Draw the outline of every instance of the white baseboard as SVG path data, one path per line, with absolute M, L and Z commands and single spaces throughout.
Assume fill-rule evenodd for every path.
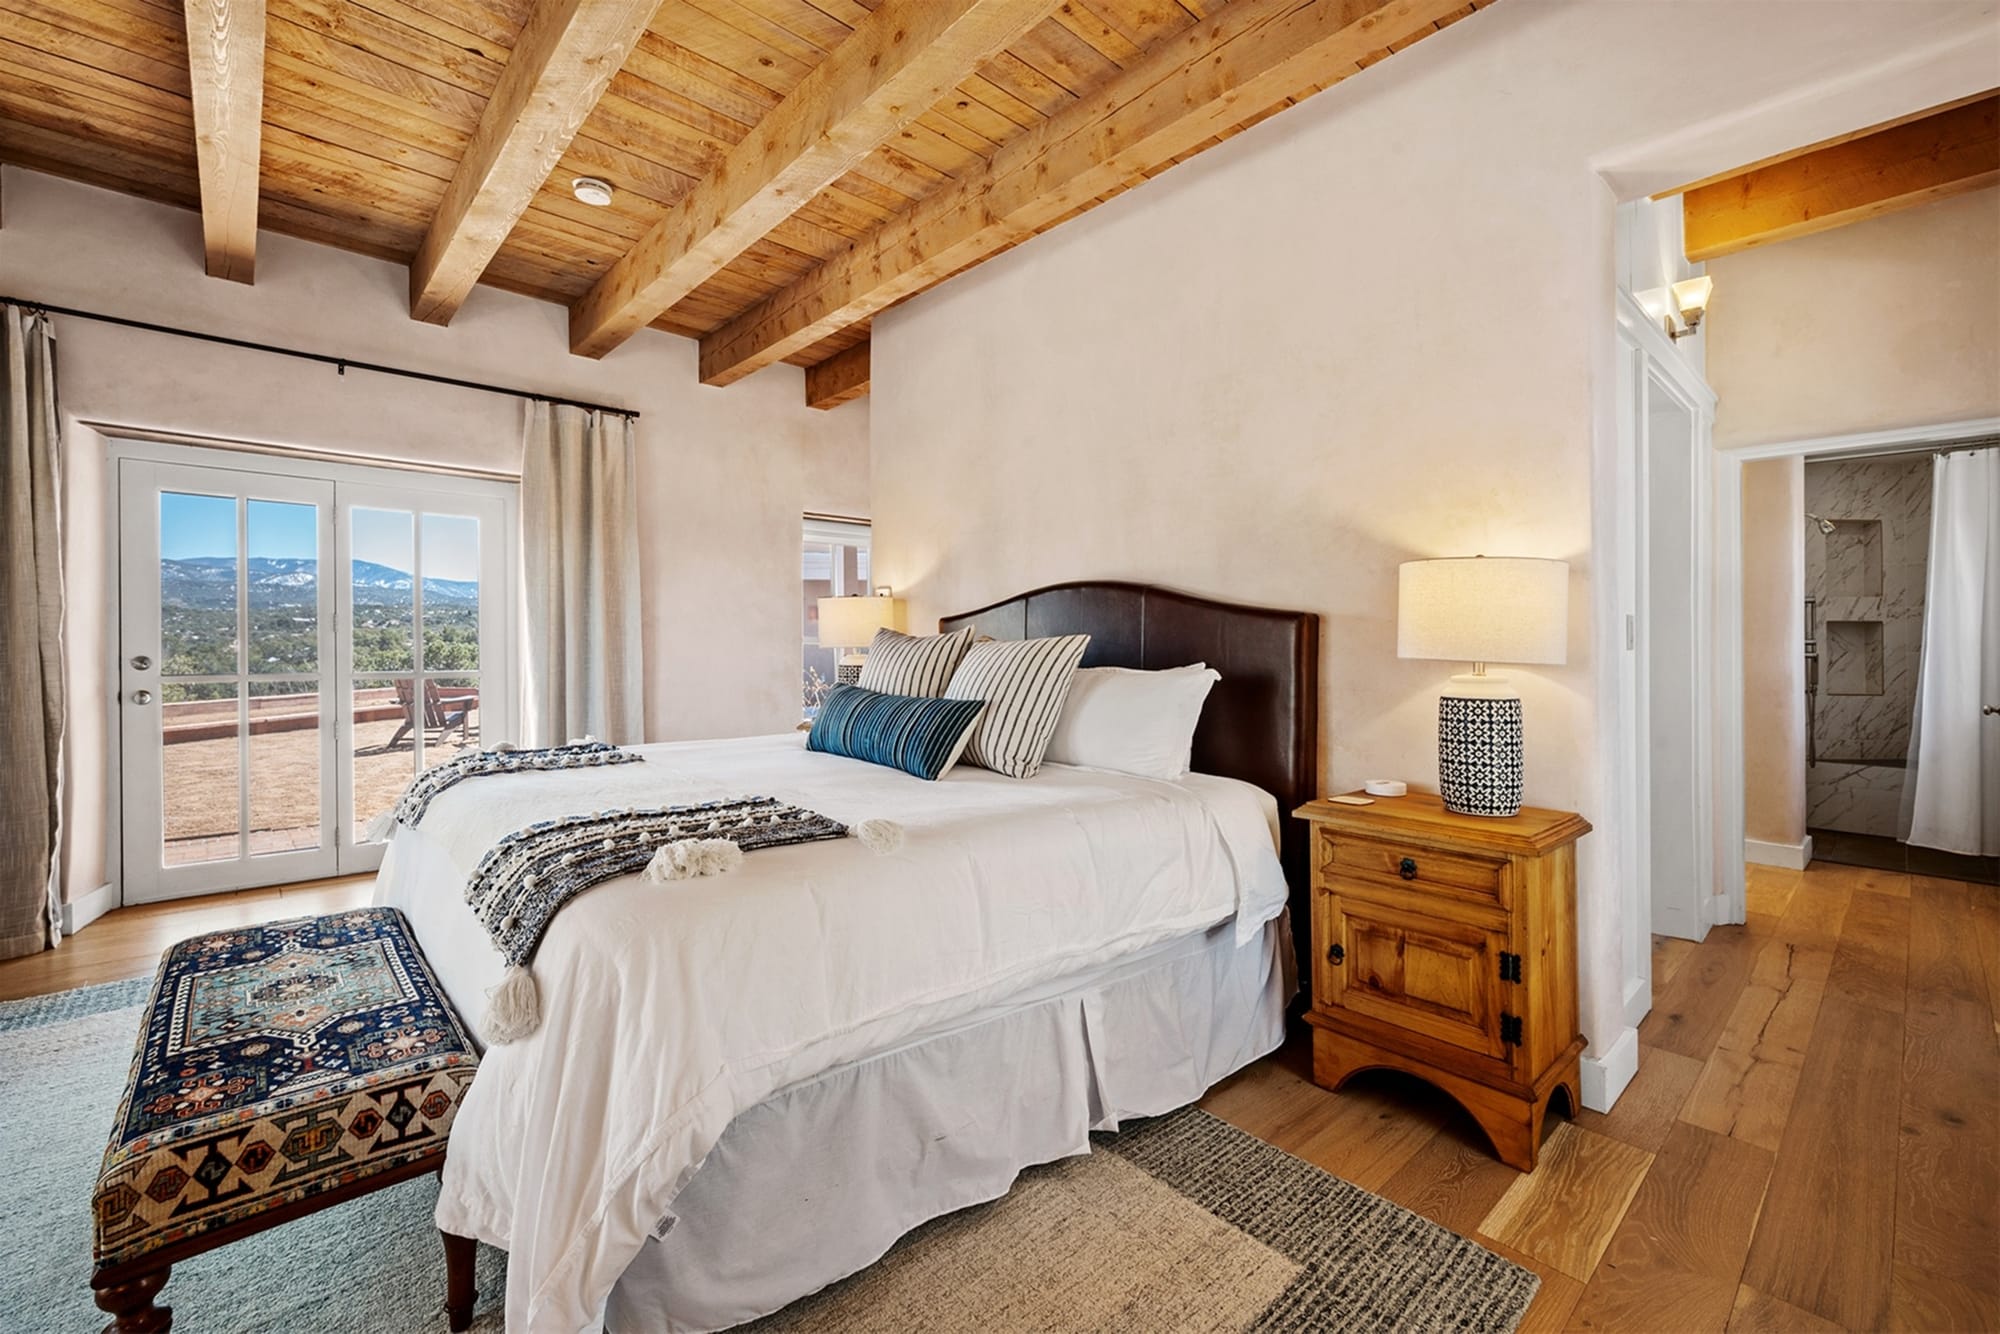
M 1607 1114 L 1637 1073 L 1639 1050 L 1637 1027 L 1626 1027 L 1599 1058 L 1587 1055 L 1581 1058 L 1579 1076 L 1582 1102 L 1585 1108 Z
M 1809 833 L 1800 844 L 1770 842 L 1746 838 L 1744 842 L 1744 857 L 1749 863 L 1802 871 L 1812 861 L 1812 839 Z
M 64 936 L 76 934 L 106 912 L 120 905 L 118 890 L 114 883 L 107 883 L 76 898 L 63 903 L 61 913 Z

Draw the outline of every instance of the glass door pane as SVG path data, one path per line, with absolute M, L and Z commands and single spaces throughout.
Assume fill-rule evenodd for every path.
M 413 776 L 481 744 L 482 645 L 488 629 L 482 618 L 482 587 L 490 576 L 492 555 L 483 545 L 481 515 L 354 502 L 348 508 L 352 668 L 351 827 L 356 845 L 365 843 L 369 822 L 390 808 Z
M 349 509 L 348 618 L 352 679 L 352 789 L 351 836 L 355 843 L 366 841 L 366 827 L 376 816 L 389 809 L 414 776 L 423 741 L 417 677 L 416 517 L 413 511 L 359 506 Z
M 241 717 L 239 618 L 240 578 L 238 508 L 236 496 L 160 491 L 157 504 L 159 544 L 158 579 L 160 655 L 158 729 L 161 804 L 160 857 L 165 867 L 233 860 L 241 855 Z
M 443 762 L 479 741 L 481 556 L 479 521 L 471 516 L 425 512 L 421 517 L 421 652 L 427 720 L 434 742 L 425 753 L 422 769 Z
M 315 505 L 249 499 L 245 516 L 248 597 L 247 706 L 249 809 L 249 850 L 253 856 L 320 847 L 322 770 L 319 558 L 321 508 Z

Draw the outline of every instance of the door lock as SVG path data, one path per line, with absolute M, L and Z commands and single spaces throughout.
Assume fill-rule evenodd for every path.
M 153 661 L 150 657 L 143 655 L 136 655 L 130 661 L 131 668 L 138 671 L 146 671 L 152 667 Z
M 145 689 L 141 689 L 134 691 L 131 697 L 133 703 L 143 705 L 151 703 L 153 698 L 152 691 Z

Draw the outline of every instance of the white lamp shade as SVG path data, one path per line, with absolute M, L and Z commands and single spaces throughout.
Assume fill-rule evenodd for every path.
M 1399 566 L 1398 657 L 1484 663 L 1559 664 L 1566 662 L 1569 565 L 1554 559 L 1481 557 L 1411 561 Z
M 901 629 L 903 619 L 903 599 L 876 596 L 823 597 L 817 600 L 819 621 L 817 643 L 827 647 L 866 648 L 871 643 L 877 631 L 884 628 Z

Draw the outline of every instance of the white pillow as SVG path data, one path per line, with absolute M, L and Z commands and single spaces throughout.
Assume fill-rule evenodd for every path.
M 1192 738 L 1206 698 L 1220 674 L 1201 663 L 1179 668 L 1151 671 L 1111 667 L 1080 669 L 1073 674 L 1069 695 L 1044 757 L 1049 762 L 1114 771 L 1167 780 L 1178 780 L 1190 770 Z

